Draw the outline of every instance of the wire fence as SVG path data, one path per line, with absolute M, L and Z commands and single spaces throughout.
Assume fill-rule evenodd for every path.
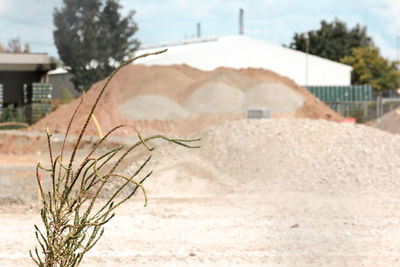
M 387 90 L 380 92 L 374 92 L 371 85 L 350 85 L 348 86 L 310 86 L 306 87 L 311 93 L 326 104 L 331 108 L 345 117 L 351 117 L 356 118 L 358 123 L 363 123 L 381 118 L 385 114 L 397 109 L 400 108 L 400 99 L 398 89 Z
M 356 118 L 358 123 L 363 123 L 381 118 L 384 114 L 389 113 L 395 110 L 400 109 L 400 98 L 389 98 L 377 97 L 374 101 L 358 102 L 325 102 L 329 107 L 339 113 L 345 117 L 352 117 Z

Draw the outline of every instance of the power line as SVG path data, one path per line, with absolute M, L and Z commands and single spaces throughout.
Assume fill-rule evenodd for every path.
M 34 22 L 32 22 L 11 17 L 2 15 L 1 17 L 0 15 L 0 19 L 3 19 L 11 21 L 22 24 L 32 26 L 48 29 L 54 30 L 53 29 L 52 27 L 47 25 L 41 24 Z

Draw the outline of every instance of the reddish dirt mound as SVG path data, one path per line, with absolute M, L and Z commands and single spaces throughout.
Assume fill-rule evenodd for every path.
M 129 123 L 130 121 L 121 115 L 118 109 L 119 104 L 131 98 L 140 94 L 157 94 L 166 96 L 175 99 L 181 90 L 193 82 L 192 76 L 196 74 L 195 71 L 183 66 L 189 74 L 187 75 L 178 68 L 174 68 L 161 66 L 149 67 L 138 65 L 130 65 L 120 70 L 114 78 L 105 92 L 95 112 L 95 114 L 103 129 L 106 131 L 121 123 Z M 51 130 L 55 132 L 64 132 L 69 120 L 79 103 L 80 99 L 76 99 L 69 104 L 61 107 L 41 120 L 29 129 L 36 130 L 42 130 L 46 124 L 50 126 Z M 105 82 L 105 79 L 94 84 L 90 89 L 85 96 L 84 104 L 82 105 L 77 114 L 76 119 L 71 128 L 71 132 L 78 132 L 98 94 Z M 87 132 L 93 133 L 97 130 L 91 121 Z
M 245 117 L 245 113 L 212 115 L 197 114 L 185 119 L 169 121 L 154 120 L 132 121 L 122 116 L 118 108 L 120 104 L 140 94 L 152 94 L 166 96 L 182 105 L 187 97 L 200 86 L 210 82 L 221 82 L 245 91 L 259 82 L 280 83 L 288 86 L 305 99 L 303 106 L 294 112 L 273 115 L 273 117 L 289 117 L 322 118 L 338 122 L 342 117 L 318 100 L 305 89 L 299 86 L 289 79 L 270 71 L 259 69 L 242 69 L 238 70 L 226 68 L 219 68 L 210 72 L 201 71 L 190 67 L 186 65 L 160 66 L 129 65 L 121 70 L 113 79 L 98 105 L 95 114 L 104 131 L 110 130 L 115 126 L 122 123 L 129 123 L 134 125 L 143 132 L 148 133 L 156 132 L 174 134 L 184 134 L 196 131 L 208 126 L 227 120 L 237 119 Z M 42 130 L 48 124 L 53 132 L 65 132 L 68 122 L 80 100 L 76 99 L 69 104 L 61 107 L 32 126 L 28 130 Z M 104 80 L 94 84 L 87 93 L 83 104 L 77 114 L 76 119 L 70 131 L 76 133 L 80 128 L 105 81 Z M 90 122 L 87 133 L 96 133 L 94 124 Z M 127 134 L 127 130 L 117 132 L 121 134 Z

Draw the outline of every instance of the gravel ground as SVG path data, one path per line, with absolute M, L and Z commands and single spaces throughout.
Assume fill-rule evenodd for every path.
M 143 209 L 143 200 L 140 194 L 120 210 L 117 215 L 106 228 L 106 233 L 102 240 L 88 256 L 83 266 L 214 266 L 400 266 L 400 194 L 400 169 L 397 165 L 400 161 L 400 136 L 360 125 L 334 123 L 321 120 L 296 119 L 266 120 L 240 120 L 209 128 L 192 136 L 202 138 L 200 149 L 191 150 L 171 145 L 160 145 L 155 151 L 150 168 L 154 169 L 154 174 L 145 184 L 149 197 L 149 207 Z M 40 224 L 39 213 L 36 206 L 34 181 L 31 172 L 34 163 L 44 156 L 33 154 L 1 156 L 0 161 L 0 198 L 7 193 L 7 199 L 0 207 L 0 266 L 30 266 L 27 250 L 34 247 L 33 223 Z M 139 153 L 120 168 L 120 172 L 132 173 Z M 85 149 L 92 147 L 88 141 Z

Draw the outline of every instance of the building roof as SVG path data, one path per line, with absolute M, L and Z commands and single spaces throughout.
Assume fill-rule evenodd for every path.
M 351 85 L 351 73 L 352 67 L 343 64 L 288 48 L 271 44 L 265 41 L 259 40 L 241 35 L 207 39 L 179 44 L 172 44 L 138 50 L 137 54 L 152 52 L 166 48 L 167 52 L 159 55 L 142 58 L 136 61 L 135 64 L 159 65 L 186 64 L 195 68 L 209 71 L 219 67 L 242 68 L 260 68 L 273 71 L 279 74 L 290 78 L 300 85 Z
M 51 69 L 52 65 L 48 56 L 46 53 L 0 53 L 0 71 L 33 71 L 38 70 L 47 71 Z
M 68 70 L 65 68 L 63 67 L 59 67 L 55 69 L 48 72 L 49 75 L 55 75 L 64 74 L 68 74 Z

